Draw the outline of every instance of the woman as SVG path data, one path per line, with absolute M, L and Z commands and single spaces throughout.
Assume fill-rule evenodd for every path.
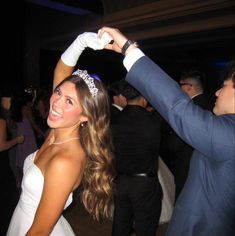
M 38 147 L 41 147 L 45 139 L 45 138 L 49 132 L 49 128 L 47 124 L 47 120 L 49 109 L 49 102 L 50 94 L 48 89 L 44 88 L 39 88 L 36 92 L 36 96 L 33 105 L 33 112 L 35 120 L 35 123 L 38 124 L 38 125 L 43 132 L 43 134 L 38 133 L 36 136 L 37 143 Z
M 10 166 L 9 159 L 9 150 L 14 146 L 24 141 L 24 136 L 20 135 L 14 138 L 10 137 L 12 136 L 9 127 L 10 116 L 9 109 L 10 111 L 12 97 L 10 92 L 5 91 L 1 93 L 0 115 L 0 183 L 1 189 L 0 200 L 1 204 L 0 217 L 0 235 L 6 235 L 7 228 L 9 224 L 11 217 L 18 200 L 18 191 L 16 185 L 15 177 L 13 172 Z
M 84 34 L 78 36 L 78 37 L 68 49 L 64 52 L 55 69 L 53 87 L 53 93 L 50 99 L 50 108 L 47 121 L 51 131 L 41 148 L 27 157 L 24 164 L 24 176 L 22 182 L 22 193 L 18 204 L 13 215 L 8 231 L 7 235 L 13 236 L 48 235 L 60 236 L 65 235 L 74 235 L 73 231 L 68 223 L 62 215 L 63 210 L 72 202 L 72 192 L 82 184 L 82 200 L 86 208 L 96 219 L 109 216 L 109 205 L 112 200 L 112 160 L 111 143 L 109 127 L 109 120 L 108 99 L 106 91 L 101 82 L 90 77 L 86 71 L 77 71 L 73 76 L 71 74 L 82 51 L 88 46 L 87 41 L 87 36 L 94 41 L 92 44 L 94 49 L 103 49 L 105 42 L 97 38 L 97 34 L 92 33 Z
M 29 93 L 22 90 L 17 97 L 18 98 L 14 100 L 12 108 L 12 118 L 16 124 L 16 132 L 17 134 L 21 133 L 24 134 L 25 139 L 23 144 L 17 146 L 16 149 L 16 156 L 17 178 L 17 185 L 20 190 L 20 188 L 23 175 L 23 166 L 25 158 L 30 154 L 36 151 L 38 148 L 36 140 L 36 135 L 35 137 L 36 132 L 41 133 L 43 133 L 37 125 L 35 121 L 34 122 L 34 117 L 32 108 L 33 96 Z

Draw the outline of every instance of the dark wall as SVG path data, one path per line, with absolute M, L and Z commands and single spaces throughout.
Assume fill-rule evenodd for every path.
M 19 2 L 15 1 L 17 2 L 13 4 L 6 1 L 1 7 L 2 12 L 0 21 L 1 23 L 1 51 L 0 55 L 1 59 L 1 87 L 5 85 L 14 89 L 21 87 L 23 87 L 24 81 L 23 75 L 24 45 L 24 41 L 25 31 L 23 21 L 23 14 L 20 0 Z

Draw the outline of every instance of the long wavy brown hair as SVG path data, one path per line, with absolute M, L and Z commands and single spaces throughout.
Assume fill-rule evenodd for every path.
M 95 219 L 106 218 L 110 217 L 110 208 L 112 204 L 113 196 L 113 178 L 114 174 L 113 163 L 113 147 L 109 123 L 110 119 L 109 102 L 106 88 L 104 86 L 100 80 L 94 79 L 95 86 L 98 88 L 98 92 L 96 96 L 92 97 L 87 85 L 79 76 L 71 75 L 62 82 L 69 81 L 75 84 L 79 100 L 83 110 L 83 114 L 88 118 L 88 122 L 82 123 L 79 129 L 80 140 L 83 148 L 86 154 L 87 161 L 82 182 L 81 200 L 89 213 L 94 216 Z

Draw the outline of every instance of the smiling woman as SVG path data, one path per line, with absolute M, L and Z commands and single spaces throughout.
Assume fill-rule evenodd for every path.
M 72 201 L 73 191 L 80 186 L 82 190 L 81 197 L 87 211 L 97 219 L 109 217 L 113 189 L 112 156 L 112 146 L 109 125 L 109 102 L 107 92 L 101 81 L 91 77 L 86 71 L 78 71 L 72 75 L 72 71 L 81 53 L 88 45 L 92 46 L 96 49 L 102 49 L 107 41 L 99 39 L 95 33 L 84 33 L 77 38 L 74 42 L 63 54 L 57 64 L 54 75 L 53 90 L 50 100 L 50 107 L 47 122 L 51 131 L 40 149 L 34 152 L 27 157 L 24 163 L 24 175 L 22 183 L 22 194 L 13 215 L 8 231 L 7 235 L 12 236 L 25 236 L 40 235 L 75 235 L 71 227 L 62 215 L 63 209 L 67 208 Z

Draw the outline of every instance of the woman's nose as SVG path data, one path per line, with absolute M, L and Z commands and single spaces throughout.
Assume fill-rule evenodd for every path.
M 57 97 L 55 98 L 53 103 L 58 106 L 60 106 L 63 100 L 61 96 L 59 97 Z

